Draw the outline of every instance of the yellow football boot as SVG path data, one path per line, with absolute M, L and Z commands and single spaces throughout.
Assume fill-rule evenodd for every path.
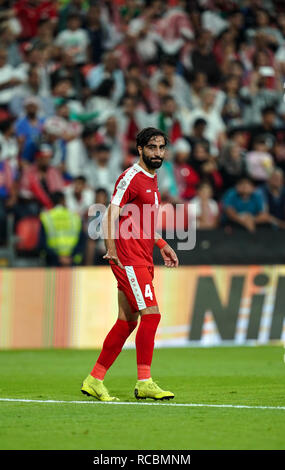
M 81 388 L 81 392 L 86 395 L 89 396 L 93 397 L 101 401 L 107 402 L 108 401 L 119 401 L 119 399 L 115 397 L 111 397 L 107 389 L 103 383 L 104 382 L 97 379 L 90 375 L 88 375 L 85 380 L 84 380 Z
M 145 381 L 137 381 L 135 388 L 134 394 L 137 399 L 143 399 L 150 398 L 156 400 L 166 400 L 173 399 L 175 395 L 171 392 L 162 390 L 151 378 Z

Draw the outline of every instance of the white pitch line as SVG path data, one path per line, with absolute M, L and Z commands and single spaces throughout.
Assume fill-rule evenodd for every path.
M 243 405 L 221 404 L 208 404 L 186 403 L 155 403 L 122 402 L 116 401 L 112 402 L 88 401 L 74 401 L 52 400 L 23 399 L 9 398 L 0 398 L 0 402 L 8 402 L 31 403 L 58 404 L 89 404 L 93 405 L 98 404 L 105 405 L 126 405 L 149 406 L 159 406 L 182 407 L 203 407 L 222 408 L 245 409 L 258 409 L 281 410 L 285 410 L 285 406 L 265 406 Z

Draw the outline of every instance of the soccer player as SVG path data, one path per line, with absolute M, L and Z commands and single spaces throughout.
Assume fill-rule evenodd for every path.
M 137 399 L 151 398 L 155 400 L 171 399 L 175 397 L 172 392 L 162 390 L 151 378 L 151 366 L 153 355 L 155 334 L 161 317 L 152 282 L 154 276 L 153 255 L 154 244 L 158 245 L 166 267 L 178 267 L 178 259 L 174 251 L 160 235 L 154 231 L 160 202 L 156 171 L 163 163 L 168 140 L 166 135 L 161 131 L 151 127 L 142 130 L 137 136 L 136 142 L 140 160 L 122 173 L 116 182 L 113 195 L 105 217 L 105 241 L 107 252 L 104 257 L 110 264 L 118 285 L 118 301 L 119 311 L 117 321 L 104 340 L 103 347 L 98 359 L 92 371 L 83 382 L 81 390 L 84 394 L 94 397 L 102 401 L 114 401 L 118 398 L 110 396 L 108 391 L 103 382 L 106 373 L 120 353 L 126 340 L 135 328 L 140 316 L 140 321 L 135 340 L 136 345 L 137 369 L 138 378 L 134 392 Z

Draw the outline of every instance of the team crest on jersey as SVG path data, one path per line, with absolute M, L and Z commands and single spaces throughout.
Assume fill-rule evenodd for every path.
M 121 180 L 121 181 L 118 186 L 119 189 L 124 189 L 127 184 L 128 183 L 124 180 Z

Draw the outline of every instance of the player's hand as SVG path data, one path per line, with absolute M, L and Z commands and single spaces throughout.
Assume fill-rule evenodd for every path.
M 120 261 L 116 253 L 113 253 L 108 250 L 106 254 L 103 257 L 103 259 L 108 259 L 106 260 L 112 261 L 118 266 L 122 269 L 124 269 L 124 267 Z
M 163 257 L 165 266 L 170 267 L 178 267 L 179 262 L 176 254 L 172 248 L 167 244 L 160 250 L 162 257 Z

